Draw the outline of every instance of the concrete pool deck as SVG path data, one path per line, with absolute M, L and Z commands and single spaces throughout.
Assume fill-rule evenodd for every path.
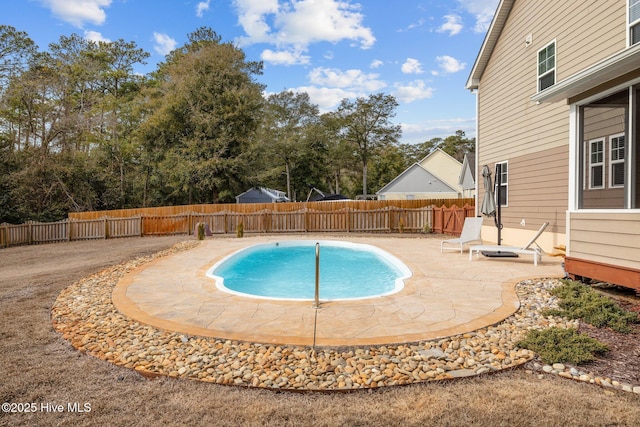
M 519 302 L 514 285 L 523 279 L 562 277 L 561 258 L 543 256 L 542 263 L 534 267 L 531 257 L 525 256 L 515 259 L 489 259 L 481 256 L 469 262 L 468 253 L 451 250 L 440 253 L 440 239 L 420 236 L 305 235 L 287 236 L 268 235 L 241 238 L 217 237 L 207 239 L 195 248 L 156 259 L 124 276 L 115 286 L 112 297 L 115 307 L 130 318 L 165 330 L 203 336 L 250 342 L 297 345 L 347 346 L 405 343 L 439 338 L 473 331 L 502 321 L 518 309 Z M 242 248 L 260 243 L 277 242 L 286 240 L 341 240 L 377 246 L 402 260 L 414 274 L 405 281 L 405 289 L 393 295 L 354 301 L 323 302 L 319 309 L 312 308 L 312 301 L 277 301 L 236 296 L 217 289 L 213 279 L 206 277 L 206 271 L 222 258 Z

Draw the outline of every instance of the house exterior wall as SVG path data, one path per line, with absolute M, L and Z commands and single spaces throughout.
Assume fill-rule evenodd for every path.
M 571 231 L 569 243 L 572 257 L 606 264 L 610 264 L 633 268 L 637 268 L 640 257 L 640 213 L 635 214 L 623 213 L 615 214 L 611 213 L 582 211 L 584 212 L 571 212 Z
M 566 243 L 566 212 L 568 208 L 569 156 L 569 105 L 565 102 L 536 104 L 529 98 L 537 92 L 537 52 L 555 40 L 556 46 L 556 82 L 561 80 L 626 47 L 626 2 L 610 0 L 603 1 L 563 2 L 552 0 L 516 0 L 480 80 L 478 92 L 478 171 L 486 164 L 495 172 L 495 162 L 508 161 L 508 205 L 502 209 L 504 243 L 508 244 L 523 234 L 523 230 L 536 230 L 543 221 L 550 221 L 546 234 L 553 233 L 542 240 L 561 245 Z M 484 192 L 482 179 L 478 179 L 480 201 Z M 542 246 L 550 253 L 553 248 Z M 531 43 L 524 43 L 530 37 Z
M 462 164 L 452 157 L 440 149 L 437 149 L 431 153 L 419 162 L 420 165 L 454 189 L 462 193 L 462 188 L 459 183 L 459 180 Z
M 456 190 L 458 186 L 454 187 L 450 185 L 443 179 L 423 167 L 419 163 L 415 163 L 376 193 L 380 200 L 436 199 L 451 198 L 460 198 L 462 193 Z M 458 168 L 457 175 L 460 171 Z

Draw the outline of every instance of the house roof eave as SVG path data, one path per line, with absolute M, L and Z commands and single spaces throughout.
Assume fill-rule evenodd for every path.
M 381 188 L 374 194 L 378 195 L 384 193 L 388 187 L 391 187 L 394 183 L 398 181 L 404 176 L 417 167 L 424 169 L 418 162 L 415 162 L 404 170 L 403 172 L 398 175 L 393 179 Z
M 515 0 L 501 0 L 497 8 L 480 50 L 465 86 L 469 90 L 474 90 L 478 89 L 481 77 L 488 63 L 490 57 L 501 33 Z

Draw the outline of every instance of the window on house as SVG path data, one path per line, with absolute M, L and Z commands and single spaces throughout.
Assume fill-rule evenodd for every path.
M 538 91 L 541 91 L 555 84 L 555 41 L 538 51 Z
M 629 0 L 629 9 L 628 13 L 629 21 L 629 44 L 633 45 L 640 42 L 640 0 Z
M 591 189 L 604 188 L 604 139 L 595 140 L 589 141 L 589 188 Z
M 632 193 L 640 182 L 640 177 L 637 172 L 635 178 L 630 175 L 637 169 L 630 168 L 633 159 L 629 159 L 629 153 L 636 151 L 630 149 L 636 139 L 629 128 L 631 108 L 629 87 L 581 106 L 579 110 L 581 127 L 579 131 L 584 142 L 580 150 L 581 173 L 580 190 L 578 194 L 578 208 L 583 209 L 624 209 L 636 205 L 637 196 Z M 638 91 L 632 91 L 635 95 Z
M 610 137 L 610 166 L 609 187 L 624 187 L 625 165 L 625 134 L 620 134 L 618 135 L 614 135 Z
M 496 190 L 496 200 L 499 200 L 501 206 L 508 206 L 508 164 L 506 161 L 504 162 L 497 163 L 495 168 L 496 174 L 495 182 Z

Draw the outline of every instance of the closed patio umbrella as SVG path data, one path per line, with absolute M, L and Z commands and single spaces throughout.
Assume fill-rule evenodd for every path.
M 481 213 L 486 216 L 495 216 L 496 208 L 494 197 L 494 193 L 491 176 L 491 169 L 486 165 L 483 166 L 482 175 L 484 179 L 484 184 L 485 192 L 481 207 Z

